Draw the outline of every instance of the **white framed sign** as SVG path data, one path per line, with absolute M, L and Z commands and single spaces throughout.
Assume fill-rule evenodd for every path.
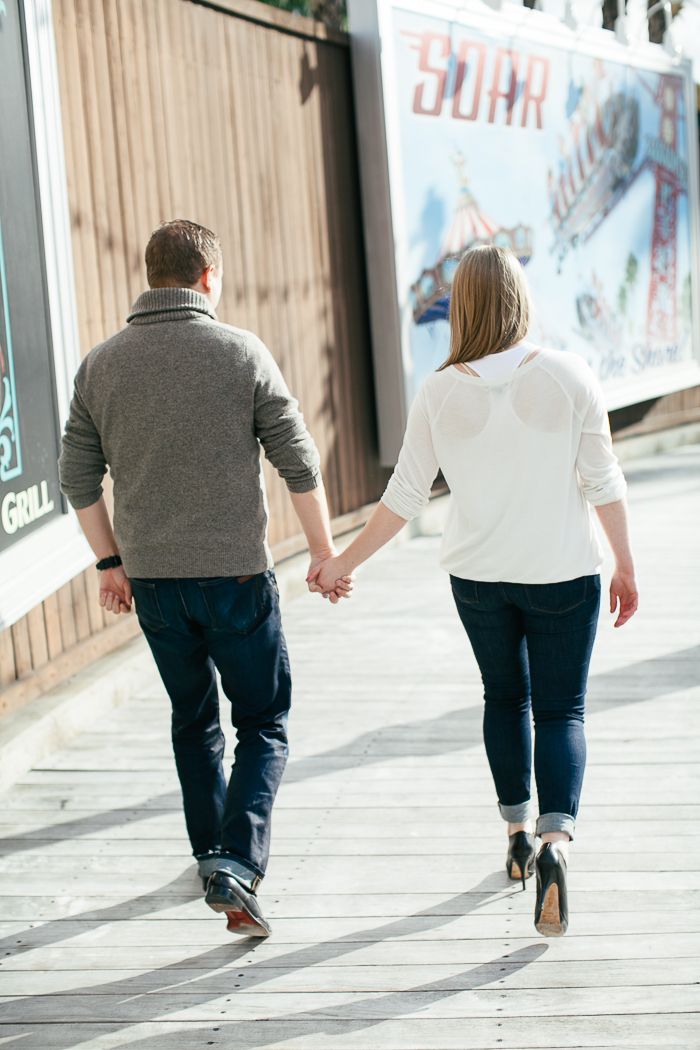
M 426 0 L 349 0 L 382 463 L 393 465 L 400 447 L 407 409 L 419 384 L 448 354 L 451 277 L 462 254 L 478 244 L 492 243 L 512 247 L 527 271 L 537 312 L 530 339 L 549 348 L 574 351 L 586 359 L 602 383 L 609 410 L 700 384 L 700 256 L 697 124 L 691 66 L 649 43 L 626 47 L 609 32 L 589 26 L 573 29 L 545 13 L 506 3 L 497 12 L 478 0 L 458 6 Z
M 50 0 L 0 0 L 0 344 L 0 630 L 5 629 L 95 560 L 73 513 L 63 501 L 58 488 L 57 460 L 61 430 L 68 414 L 74 374 L 80 364 L 60 103 Z

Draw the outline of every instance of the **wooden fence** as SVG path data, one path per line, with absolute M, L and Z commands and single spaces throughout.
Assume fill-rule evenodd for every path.
M 700 387 L 693 387 L 675 393 L 609 412 L 612 434 L 616 439 L 654 432 L 688 423 L 700 422 Z
M 256 331 L 271 348 L 301 406 L 320 451 L 336 533 L 363 521 L 367 506 L 380 497 L 388 472 L 378 466 L 348 39 L 338 31 L 251 0 L 54 0 L 54 7 L 82 353 L 122 327 L 132 302 L 147 285 L 142 251 L 153 228 L 163 219 L 188 218 L 214 229 L 221 236 L 225 257 L 224 293 L 218 312 L 221 320 Z M 96 604 L 97 576 L 93 566 L 0 635 L 0 718 L 138 631 L 135 618 L 108 621 Z M 612 413 L 614 428 L 626 434 L 700 418 L 700 387 L 641 407 Z M 296 553 L 304 544 L 283 483 L 265 466 L 270 508 L 270 541 L 277 559 Z

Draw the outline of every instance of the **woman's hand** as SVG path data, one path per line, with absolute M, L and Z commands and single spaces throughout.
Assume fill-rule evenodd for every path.
M 341 570 L 342 556 L 334 554 L 319 561 L 312 561 L 307 579 L 310 591 L 321 593 L 324 598 L 330 598 L 332 603 L 336 604 L 340 597 L 350 598 L 355 578 L 354 574 Z
M 314 563 L 307 577 L 309 589 L 317 591 L 330 598 L 335 604 L 339 597 L 349 597 L 355 577 L 353 571 L 393 538 L 408 521 L 393 512 L 380 500 L 365 526 L 343 553 L 338 556 L 334 549 L 331 556 L 320 558 Z
M 615 566 L 610 587 L 610 611 L 614 614 L 619 606 L 619 614 L 614 626 L 620 628 L 636 612 L 638 605 L 638 593 L 635 578 L 633 560 L 629 540 L 628 517 L 626 497 L 614 502 L 595 507 L 600 522 L 610 544 L 615 560 Z
M 99 604 L 107 610 L 116 614 L 131 612 L 132 590 L 130 582 L 122 566 L 118 567 L 101 571 L 99 578 Z
M 614 614 L 617 610 L 619 601 L 619 614 L 614 624 L 616 628 L 621 626 L 634 615 L 638 607 L 638 594 L 633 567 L 625 568 L 616 565 L 610 584 L 610 611 Z

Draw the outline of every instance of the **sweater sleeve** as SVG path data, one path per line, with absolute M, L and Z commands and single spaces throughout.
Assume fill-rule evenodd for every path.
M 409 413 L 403 444 L 396 467 L 382 497 L 382 502 L 397 515 L 407 520 L 413 520 L 428 503 L 432 484 L 438 472 L 439 468 L 433 445 L 431 428 L 427 412 L 424 388 L 420 389 L 415 398 Z
M 263 447 L 266 457 L 274 466 L 292 493 L 303 493 L 317 488 L 321 484 L 320 457 L 314 441 L 308 431 L 296 400 L 291 396 L 280 370 L 270 352 L 260 340 L 254 337 L 249 340 L 250 359 L 253 371 L 254 393 L 254 420 L 255 432 Z
M 61 445 L 61 454 L 58 462 L 60 489 L 76 510 L 87 508 L 99 500 L 103 491 L 101 483 L 107 467 L 100 435 L 80 392 L 79 379 L 83 370 L 82 365 L 76 378 L 73 398 Z
M 588 502 L 595 506 L 601 506 L 620 500 L 626 493 L 626 481 L 613 450 L 608 417 L 601 390 L 596 381 L 591 390 L 591 394 L 583 424 L 576 464 L 580 478 L 583 492 Z

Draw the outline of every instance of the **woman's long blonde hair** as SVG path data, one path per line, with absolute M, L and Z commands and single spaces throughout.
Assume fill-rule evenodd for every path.
M 521 264 L 511 251 L 497 246 L 485 245 L 469 250 L 461 260 L 456 270 L 452 287 L 450 311 L 450 354 L 440 370 L 459 363 L 473 361 L 504 350 L 520 342 L 526 337 L 530 323 L 531 303 L 527 282 Z

